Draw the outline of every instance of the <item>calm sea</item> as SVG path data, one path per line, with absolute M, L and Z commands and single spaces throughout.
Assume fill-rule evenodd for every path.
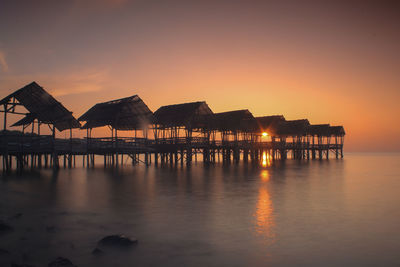
M 46 170 L 20 175 L 3 176 L 0 180 L 0 219 L 15 228 L 13 232 L 0 234 L 0 249 L 7 250 L 0 253 L 0 265 L 8 266 L 10 261 L 46 266 L 49 261 L 59 256 L 67 257 L 77 266 L 400 266 L 400 154 L 348 154 L 342 159 L 300 161 L 288 160 L 265 167 L 240 164 L 227 166 L 221 164 L 205 166 L 200 162 L 189 167 L 164 167 L 125 166 L 116 171 L 99 167 L 92 169 L 79 168 L 60 170 L 56 173 Z M 109 234 L 123 234 L 137 238 L 140 242 L 131 249 L 119 251 L 106 251 L 105 255 L 95 256 L 91 254 L 98 240 Z

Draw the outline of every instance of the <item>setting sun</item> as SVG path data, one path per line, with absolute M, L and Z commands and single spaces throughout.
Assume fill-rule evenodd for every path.
M 263 132 L 262 135 L 264 137 L 268 136 L 268 133 L 267 132 Z

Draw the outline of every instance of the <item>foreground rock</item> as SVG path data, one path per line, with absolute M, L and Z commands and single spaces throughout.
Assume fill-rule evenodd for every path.
M 123 235 L 111 235 L 105 237 L 98 242 L 99 245 L 120 248 L 129 247 L 133 245 L 138 243 L 138 240 L 134 239 L 131 239 Z
M 0 232 L 5 232 L 14 230 L 12 229 L 14 228 L 5 223 L 1 221 L 0 222 Z
M 97 248 L 95 248 L 92 252 L 93 255 L 102 255 L 104 253 L 101 249 Z
M 60 257 L 58 257 L 53 261 L 48 264 L 48 267 L 76 267 L 76 265 L 75 265 L 68 259 Z

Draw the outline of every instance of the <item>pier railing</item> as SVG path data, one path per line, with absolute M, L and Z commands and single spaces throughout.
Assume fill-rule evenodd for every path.
M 134 163 L 140 162 L 151 163 L 152 153 L 156 164 L 159 158 L 162 162 L 181 162 L 185 161 L 189 164 L 193 157 L 197 158 L 197 153 L 202 153 L 204 162 L 214 162 L 221 154 L 224 161 L 232 159 L 237 162 L 242 159 L 247 162 L 249 156 L 252 161 L 257 161 L 263 153 L 269 153 L 273 159 L 279 158 L 284 159 L 290 156 L 295 159 L 328 158 L 331 150 L 336 158 L 343 157 L 343 143 L 329 143 L 329 139 L 324 143 L 311 143 L 306 138 L 294 140 L 266 141 L 244 140 L 213 140 L 206 137 L 185 137 L 149 139 L 145 138 L 125 137 L 81 138 L 58 139 L 50 135 L 20 134 L 0 134 L 0 156 L 2 156 L 3 170 L 11 169 L 13 156 L 16 160 L 18 169 L 27 164 L 27 158 L 30 158 L 31 166 L 40 165 L 43 157 L 46 165 L 59 166 L 59 157 L 64 158 L 64 166 L 75 164 L 75 155 L 83 155 L 83 165 L 94 166 L 95 155 L 104 155 L 105 164 L 118 165 L 119 158 L 123 159 L 124 155 L 128 155 Z M 145 156 L 141 160 L 140 155 Z
M 208 138 L 198 137 L 161 138 L 154 140 L 143 138 L 125 137 L 113 138 L 109 137 L 97 138 L 89 138 L 55 139 L 50 135 L 1 135 L 0 150 L 3 153 L 50 153 L 55 151 L 59 154 L 71 153 L 73 154 L 96 153 L 102 154 L 107 153 L 121 152 L 122 153 L 151 151 L 155 150 L 160 146 L 172 149 L 185 147 L 189 146 L 195 148 L 231 148 L 238 147 L 242 149 L 251 149 L 255 148 L 266 149 L 293 150 L 293 149 L 304 150 L 322 150 L 337 149 L 343 146 L 340 144 L 312 144 L 309 142 L 273 142 L 269 141 L 255 142 L 248 140 L 241 140 L 237 141 L 229 140 L 209 140 Z

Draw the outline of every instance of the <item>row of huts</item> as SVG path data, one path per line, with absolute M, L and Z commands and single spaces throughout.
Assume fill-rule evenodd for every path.
M 322 124 L 312 125 L 307 119 L 297 120 L 287 120 L 281 115 L 254 117 L 250 111 L 246 109 L 218 113 L 214 113 L 205 101 L 163 106 L 158 109 L 153 113 L 138 95 L 96 104 L 76 120 L 71 112 L 35 82 L 33 82 L 0 100 L 0 111 L 4 113 L 4 128 L 3 135 L 9 136 L 2 139 L 0 146 L 3 155 L 12 153 L 16 154 L 25 152 L 13 151 L 10 147 L 10 142 L 12 138 L 7 130 L 7 114 L 20 114 L 24 117 L 10 126 L 20 126 L 25 134 L 28 127 L 37 138 L 41 138 L 40 129 L 42 125 L 46 125 L 51 129 L 52 137 L 46 136 L 49 143 L 53 143 L 53 154 L 58 153 L 70 155 L 80 153 L 87 155 L 92 154 L 114 155 L 134 153 L 153 154 L 157 163 L 159 153 L 168 158 L 169 154 L 181 151 L 181 159 L 186 152 L 186 160 L 199 150 L 203 152 L 203 160 L 208 160 L 215 151 L 223 150 L 225 154 L 233 154 L 233 160 L 240 158 L 240 153 L 245 154 L 247 150 L 265 150 L 275 157 L 285 158 L 291 150 L 294 158 L 306 158 L 308 153 L 317 153 L 322 158 L 321 151 L 329 154 L 329 150 L 334 150 L 337 156 L 343 156 L 343 144 L 345 132 L 343 126 L 332 126 L 328 124 Z M 56 151 L 56 130 L 61 131 L 70 130 L 70 151 Z M 85 129 L 87 133 L 86 138 L 81 140 L 79 151 L 73 151 L 72 129 Z M 91 134 L 92 129 L 106 126 L 111 129 L 111 136 L 104 138 L 93 138 Z M 134 138 L 123 137 L 122 131 L 134 131 Z M 19 110 L 20 106 L 25 107 L 24 111 Z M 31 144 L 31 150 L 35 145 Z

